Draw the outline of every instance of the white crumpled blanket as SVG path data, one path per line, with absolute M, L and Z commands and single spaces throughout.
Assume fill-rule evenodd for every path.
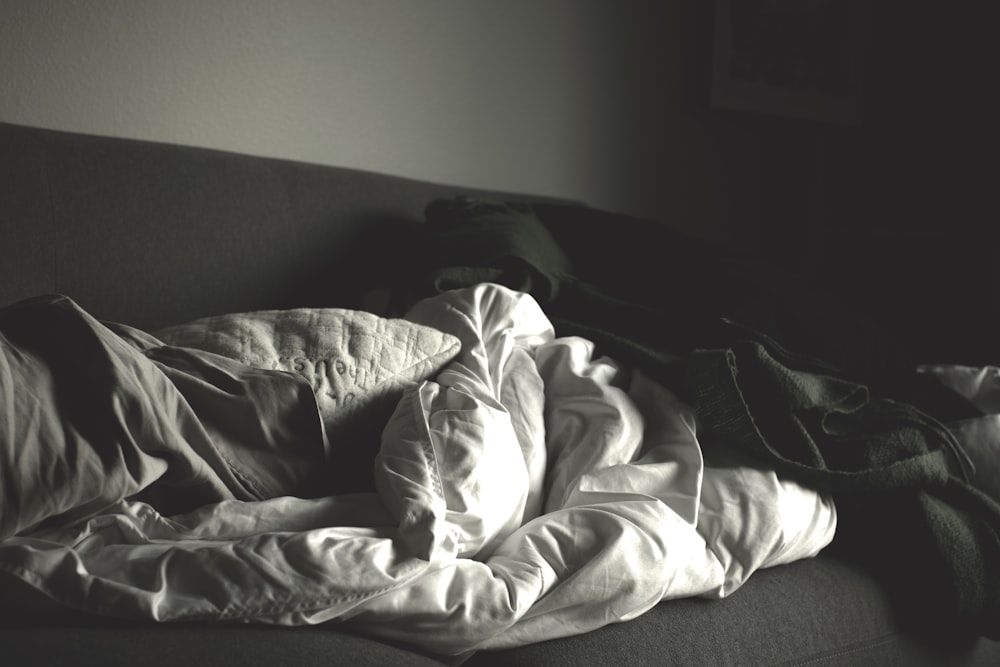
M 407 389 L 386 426 L 376 466 L 377 493 L 306 499 L 283 497 L 257 502 L 227 501 L 170 519 L 139 502 L 122 501 L 94 516 L 67 525 L 43 528 L 0 542 L 0 563 L 31 589 L 74 607 L 115 615 L 164 620 L 228 620 L 295 626 L 347 621 L 369 634 L 448 654 L 489 647 L 509 647 L 583 632 L 638 616 L 662 600 L 691 596 L 724 597 L 739 587 L 755 570 L 815 555 L 832 539 L 837 517 L 832 501 L 723 450 L 705 464 L 692 409 L 640 372 L 594 356 L 594 345 L 580 338 L 555 338 L 549 321 L 532 297 L 494 285 L 479 285 L 419 302 L 406 318 L 458 336 L 462 351 L 433 378 Z

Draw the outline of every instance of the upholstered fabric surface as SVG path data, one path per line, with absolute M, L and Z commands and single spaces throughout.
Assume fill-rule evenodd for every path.
M 576 639 L 545 642 L 500 653 L 480 652 L 465 663 L 471 667 L 492 665 L 508 667 L 559 664 L 599 667 L 607 664 L 692 666 L 701 665 L 772 665 L 776 664 L 819 665 L 988 665 L 990 657 L 997 658 L 998 643 L 983 641 L 976 645 L 927 646 L 900 632 L 892 623 L 889 602 L 873 580 L 831 557 L 821 557 L 757 573 L 747 587 L 720 601 L 681 600 L 664 603 L 630 623 L 609 626 Z M 607 648 L 613 646 L 620 662 L 609 662 Z
M 406 245 L 384 243 L 401 228 L 420 222 L 426 202 L 461 189 L 357 170 L 266 159 L 202 149 L 48 131 L 0 124 L 0 304 L 51 291 L 71 295 L 94 316 L 150 330 L 209 315 L 273 308 L 319 305 L 352 306 L 362 290 L 378 283 L 380 273 L 406 255 Z

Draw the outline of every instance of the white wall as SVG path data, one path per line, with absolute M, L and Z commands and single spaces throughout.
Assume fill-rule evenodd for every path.
M 575 198 L 603 207 L 695 227 L 711 235 L 720 215 L 703 190 L 709 167 L 701 154 L 707 131 L 683 110 L 678 89 L 688 63 L 677 54 L 685 29 L 681 0 L 0 0 L 0 121 L 100 134 L 149 139 L 363 168 L 438 181 Z

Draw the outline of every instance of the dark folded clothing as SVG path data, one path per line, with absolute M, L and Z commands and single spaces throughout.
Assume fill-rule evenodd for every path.
M 902 338 L 828 294 L 814 294 L 787 273 L 747 254 L 680 233 L 660 223 L 578 206 L 549 204 L 530 206 L 463 198 L 434 201 L 427 208 L 422 265 L 409 268 L 402 289 L 412 292 L 414 269 L 423 281 L 417 288 L 420 297 L 489 280 L 532 294 L 542 304 L 560 335 L 580 335 L 592 339 L 604 352 L 623 361 L 643 364 L 654 376 L 681 392 L 681 359 L 697 348 L 722 347 L 753 334 L 779 341 L 784 347 L 823 361 L 845 377 L 866 385 L 873 394 L 910 403 L 946 422 L 982 415 L 971 403 L 936 380 L 916 372 L 918 361 Z

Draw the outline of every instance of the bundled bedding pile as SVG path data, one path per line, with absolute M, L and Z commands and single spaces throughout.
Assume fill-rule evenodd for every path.
M 594 355 L 594 344 L 580 337 L 559 338 L 533 297 L 493 284 L 484 284 L 426 299 L 400 321 L 340 308 L 263 312 L 209 318 L 152 334 L 98 322 L 66 297 L 40 298 L 4 309 L 2 316 L 4 414 L 1 582 L 73 608 L 135 619 L 242 621 L 292 625 L 350 621 L 369 632 L 444 653 L 520 644 L 576 633 L 636 616 L 663 599 L 685 596 L 725 597 L 757 569 L 814 555 L 831 540 L 837 518 L 831 501 L 726 448 L 705 460 L 691 408 L 640 371 Z M 375 491 L 337 494 L 334 482 L 342 450 L 372 446 Z M 359 439 L 374 435 L 378 447 Z
M 40 297 L 0 309 L 0 494 L 0 606 L 22 613 L 58 607 L 123 618 L 297 625 L 348 624 L 368 634 L 443 654 L 523 645 L 634 618 L 665 599 L 730 596 L 756 571 L 836 548 L 882 573 L 892 589 L 932 623 L 951 623 L 973 634 L 1000 636 L 1000 503 L 991 469 L 999 458 L 988 370 L 916 366 L 903 375 L 871 367 L 879 354 L 838 356 L 806 329 L 789 327 L 789 310 L 772 300 L 762 309 L 723 273 L 684 266 L 697 291 L 668 280 L 635 281 L 654 272 L 634 250 L 663 251 L 619 228 L 635 266 L 626 276 L 586 233 L 586 212 L 563 237 L 558 219 L 543 224 L 532 209 L 458 200 L 429 207 L 424 267 L 404 266 L 406 288 L 391 285 L 385 309 L 304 308 L 219 315 L 150 332 L 98 320 L 66 296 Z M 740 315 L 740 321 L 707 317 L 720 313 Z

